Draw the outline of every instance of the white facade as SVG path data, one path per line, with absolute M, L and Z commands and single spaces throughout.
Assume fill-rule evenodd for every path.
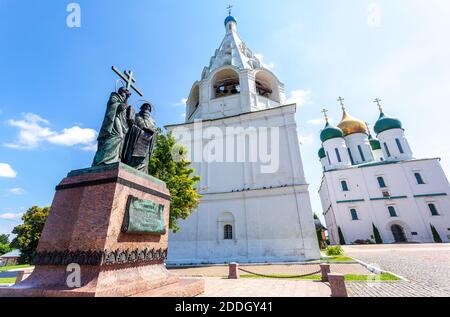
M 200 204 L 187 220 L 180 222 L 181 231 L 169 236 L 168 264 L 194 264 L 239 262 L 244 263 L 298 261 L 320 258 L 307 185 L 304 175 L 295 119 L 296 105 L 284 105 L 284 85 L 268 70 L 263 68 L 260 62 L 238 37 L 235 19 L 229 16 L 226 21 L 226 35 L 220 47 L 211 59 L 210 65 L 203 70 L 201 81 L 194 84 L 187 102 L 186 124 L 167 127 L 169 131 L 183 130 L 193 137 L 187 141 L 183 140 L 193 158 L 192 166 L 200 177 L 199 192 L 202 196 Z M 266 129 L 276 141 L 270 143 L 268 151 L 276 155 L 277 165 L 275 169 L 259 158 L 254 160 L 249 152 L 245 152 L 245 159 L 228 160 L 228 151 L 239 152 L 240 146 L 254 144 L 250 141 L 229 143 L 231 131 L 237 132 L 238 136 L 254 135 L 260 147 Z M 224 162 L 218 158 L 211 160 L 195 159 L 197 153 L 210 149 L 212 141 L 219 149 L 225 149 Z M 195 128 L 200 123 L 196 120 L 201 120 L 202 130 L 209 132 L 199 133 Z
M 435 242 L 432 229 L 433 226 L 443 242 L 450 242 L 450 184 L 440 164 L 440 159 L 414 159 L 400 122 L 395 119 L 394 124 L 379 121 L 379 125 L 384 130 L 377 135 L 379 143 L 372 146 L 364 137 L 360 138 L 357 133 L 346 136 L 346 141 L 356 134 L 353 146 L 346 145 L 353 149 L 358 145 L 371 152 L 369 156 L 365 151 L 366 162 L 355 161 L 353 165 L 345 167 L 328 165 L 328 158 L 320 154 L 324 170 L 322 182 L 319 192 L 326 224 L 332 244 L 340 244 L 339 228 L 347 245 L 359 240 L 375 242 L 374 226 L 378 229 L 383 243 L 396 243 L 405 242 L 428 243 Z M 335 140 L 339 141 L 343 138 L 336 137 L 324 142 L 323 147 Z

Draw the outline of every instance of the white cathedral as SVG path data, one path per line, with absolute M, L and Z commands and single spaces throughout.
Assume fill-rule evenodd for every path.
M 326 125 L 320 136 L 323 146 L 319 151 L 319 155 L 323 169 L 323 177 L 319 192 L 331 244 L 341 244 L 362 243 L 369 241 L 383 243 L 415 243 L 450 242 L 450 185 L 438 158 L 415 158 L 406 137 L 401 121 L 385 114 L 380 104 L 380 100 L 376 100 L 380 110 L 380 116 L 373 127 L 377 138 L 373 138 L 366 123 L 349 115 L 346 110 L 342 98 L 339 98 L 343 111 L 343 118 L 337 127 L 331 125 L 325 111 Z
M 229 161 L 197 159 L 192 160 L 192 166 L 201 179 L 198 189 L 202 197 L 199 205 L 185 221 L 181 221 L 179 233 L 169 235 L 170 246 L 168 258 L 168 264 L 201 264 L 239 262 L 243 263 L 301 261 L 321 258 L 314 225 L 308 187 L 304 174 L 295 118 L 296 104 L 285 104 L 284 86 L 272 72 L 262 66 L 261 62 L 238 36 L 236 19 L 230 15 L 225 20 L 225 37 L 201 75 L 201 79 L 193 84 L 186 106 L 186 120 L 185 124 L 166 126 L 168 130 L 174 132 L 181 130 L 194 136 L 185 144 L 190 152 L 195 157 L 214 140 L 215 144 L 224 144 L 227 157 L 235 158 L 234 151 L 239 152 L 240 146 L 250 145 L 245 135 L 259 141 L 258 146 L 262 146 L 268 130 L 277 131 L 272 137 L 268 150 L 277 155 L 276 169 L 269 172 L 263 170 L 268 162 L 260 160 L 252 160 L 247 151 L 244 160 Z M 230 129 L 244 135 L 244 143 L 226 143 L 235 136 L 230 134 Z M 198 133 L 195 128 L 200 120 L 202 129 L 215 133 Z

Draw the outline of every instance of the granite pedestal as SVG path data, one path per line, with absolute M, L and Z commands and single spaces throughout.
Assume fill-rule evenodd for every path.
M 35 270 L 28 278 L 10 288 L 0 289 L 0 296 L 74 296 L 95 297 L 124 296 L 194 296 L 204 292 L 204 283 L 203 279 L 181 279 L 167 270 L 164 263 L 167 256 L 170 200 L 170 193 L 163 182 L 122 164 L 72 171 L 57 187 L 50 214 L 47 220 L 34 258 Z M 127 216 L 131 197 L 163 206 L 163 231 L 158 234 L 136 233 L 126 232 Z M 79 264 L 81 287 L 72 288 L 68 286 L 67 280 L 72 278 L 74 270 L 67 272 L 68 264 Z

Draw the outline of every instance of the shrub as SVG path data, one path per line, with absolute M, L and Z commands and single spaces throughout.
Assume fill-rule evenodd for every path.
M 380 234 L 378 229 L 375 225 L 374 223 L 373 225 L 373 231 L 376 243 L 377 244 L 383 244 L 383 241 Z
M 339 241 L 340 245 L 346 245 L 346 242 L 344 236 L 340 227 L 338 227 L 338 231 Z
M 436 242 L 434 243 L 441 243 L 443 242 L 439 234 L 436 229 L 433 225 L 429 225 L 431 226 L 431 229 L 434 241 Z
M 339 245 L 335 245 L 337 246 L 329 246 L 326 251 L 326 254 L 329 256 L 339 256 L 344 254 L 342 247 Z

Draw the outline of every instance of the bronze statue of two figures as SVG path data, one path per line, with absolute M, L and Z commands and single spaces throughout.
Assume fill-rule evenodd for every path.
M 117 93 L 113 92 L 109 99 L 104 119 L 98 138 L 98 148 L 92 166 L 94 167 L 112 164 L 121 162 L 143 172 L 148 173 L 148 165 L 150 157 L 154 147 L 157 135 L 155 124 L 151 116 L 152 107 L 150 103 L 144 103 L 141 107 L 140 112 L 137 114 L 133 107 L 128 105 L 128 100 L 131 94 L 127 87 L 121 87 Z

